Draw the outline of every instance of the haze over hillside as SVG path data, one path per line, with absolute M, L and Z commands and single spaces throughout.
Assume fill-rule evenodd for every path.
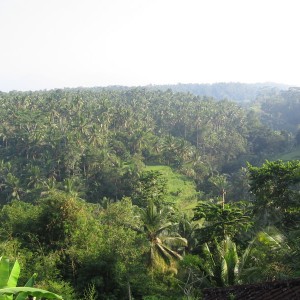
M 228 83 L 222 82 L 223 83 L 203 84 L 185 84 L 179 83 L 175 85 L 155 85 L 148 87 L 151 89 L 160 89 L 164 90 L 169 88 L 176 92 L 189 92 L 196 95 L 201 96 L 205 96 L 212 97 L 219 100 L 226 99 L 243 102 L 244 101 L 252 101 L 256 99 L 259 95 L 263 93 L 278 92 L 281 90 L 286 90 L 290 87 L 288 85 L 275 83 L 255 83 L 251 84 L 236 82 L 232 82 Z
M 151 91 L 158 90 L 165 91 L 169 89 L 174 92 L 185 93 L 190 93 L 197 96 L 203 96 L 215 98 L 217 100 L 223 100 L 225 99 L 238 102 L 243 102 L 247 103 L 255 100 L 262 95 L 275 95 L 280 93 L 280 91 L 284 91 L 288 90 L 291 86 L 285 84 L 269 82 L 261 83 L 253 83 L 231 82 L 220 82 L 211 84 L 207 83 L 188 83 L 168 84 L 156 85 L 134 86 L 136 87 L 129 86 L 111 85 L 113 86 L 102 87 L 84 88 L 87 89 L 100 90 L 104 89 L 109 90 L 128 90 L 136 88 L 144 88 Z
M 255 100 L 262 95 L 274 95 L 280 93 L 278 92 L 287 90 L 292 86 L 284 84 L 268 82 L 264 83 L 254 83 L 228 82 L 221 82 L 212 84 L 198 83 L 191 83 L 183 84 L 185 83 L 156 85 L 134 86 L 110 85 L 111 86 L 80 87 L 74 89 L 80 90 L 82 89 L 98 91 L 103 90 L 128 90 L 138 88 L 143 88 L 150 91 L 158 90 L 165 91 L 169 89 L 174 92 L 189 93 L 199 96 L 213 97 L 218 100 L 226 99 L 238 102 L 250 102 Z M 73 88 L 64 88 L 68 90 Z

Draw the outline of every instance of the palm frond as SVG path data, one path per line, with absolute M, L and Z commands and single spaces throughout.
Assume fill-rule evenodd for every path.
M 166 246 L 162 244 L 156 244 L 156 246 L 161 252 L 162 253 L 163 253 L 169 257 L 169 258 L 177 260 L 181 260 L 182 258 L 182 256 L 176 252 L 172 250 Z
M 188 245 L 187 239 L 186 238 L 178 237 L 161 237 L 162 242 L 166 245 L 170 247 L 184 247 Z
M 225 285 L 228 283 L 228 266 L 225 258 L 223 259 L 222 260 L 221 267 L 221 271 L 220 273 L 221 277 L 220 279 L 224 286 Z

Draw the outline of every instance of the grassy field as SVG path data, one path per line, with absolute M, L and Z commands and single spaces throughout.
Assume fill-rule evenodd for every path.
M 167 166 L 156 165 L 154 166 L 146 166 L 146 171 L 157 171 L 161 173 L 163 177 L 167 180 L 167 191 L 166 200 L 171 202 L 175 202 L 178 208 L 183 211 L 189 211 L 196 206 L 197 202 L 197 195 L 196 188 L 194 182 L 187 177 L 178 173 L 177 173 Z

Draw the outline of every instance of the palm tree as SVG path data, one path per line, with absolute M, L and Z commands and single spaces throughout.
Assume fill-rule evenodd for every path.
M 226 193 L 230 186 L 230 184 L 227 179 L 228 179 L 228 175 L 226 174 L 219 175 L 219 174 L 209 178 L 209 180 L 216 188 L 218 192 L 218 193 L 221 197 L 222 208 L 224 208 L 225 202 L 225 197 Z
M 140 218 L 142 222 L 143 230 L 142 230 L 146 235 L 148 242 L 149 240 L 148 265 L 152 271 L 156 269 L 164 272 L 169 271 L 177 274 L 176 261 L 181 260 L 182 256 L 178 252 L 180 248 L 187 246 L 187 240 L 181 237 L 177 234 L 170 235 L 171 230 L 174 226 L 174 224 L 171 220 L 170 208 L 166 207 L 160 210 L 158 210 L 156 205 L 152 202 L 145 208 L 140 210 Z M 173 251 L 172 247 L 177 248 Z

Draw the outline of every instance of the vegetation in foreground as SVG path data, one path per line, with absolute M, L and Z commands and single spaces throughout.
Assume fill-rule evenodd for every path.
M 48 290 L 67 299 L 201 299 L 201 290 L 206 287 L 214 287 L 299 276 L 299 196 L 300 160 L 272 161 L 272 157 L 278 157 L 288 150 L 295 151 L 299 145 L 298 119 L 292 117 L 300 110 L 299 93 L 294 89 L 275 94 L 261 95 L 247 109 L 227 100 L 219 101 L 209 98 L 167 91 L 78 89 L 35 92 L 22 92 L 0 93 L 0 192 L 1 213 L 0 245 L 1 253 L 12 261 L 18 260 L 22 268 L 19 282 L 22 287 L 35 271 L 38 275 L 35 284 L 36 288 Z

